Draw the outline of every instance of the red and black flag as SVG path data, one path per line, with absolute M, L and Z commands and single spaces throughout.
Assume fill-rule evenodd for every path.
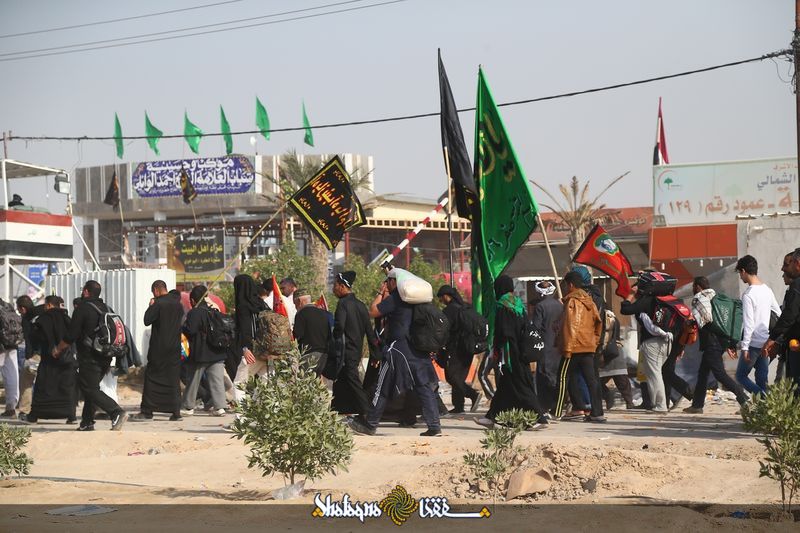
M 352 187 L 349 175 L 339 157 L 335 155 L 319 172 L 306 183 L 291 197 L 289 204 L 299 215 L 309 230 L 320 238 L 329 250 L 334 250 L 346 232 L 365 223 L 365 216 L 361 204 Z
M 632 267 L 628 259 L 616 243 L 612 240 L 610 235 L 597 223 L 584 241 L 573 258 L 571 262 L 587 265 L 603 272 L 616 281 L 618 286 L 615 293 L 624 299 L 631 293 L 631 289 L 628 277 L 633 275 Z
M 184 203 L 189 204 L 197 197 L 197 193 L 192 183 L 188 174 L 185 169 L 182 168 L 180 178 L 180 187 Z
M 667 164 L 669 164 L 669 158 L 667 148 L 661 104 L 661 99 L 659 96 L 659 101 L 657 121 L 657 128 L 656 139 L 653 156 L 653 165 L 656 166 Z
M 120 202 L 120 197 L 119 180 L 116 172 L 114 172 L 105 197 L 103 202 L 108 205 L 112 206 L 115 211 L 118 209 Z
M 474 211 L 478 209 L 477 197 L 477 189 L 469 156 L 466 147 L 456 107 L 451 89 L 439 51 L 438 60 L 441 109 L 440 113 L 442 145 L 445 159 L 445 164 L 451 178 L 455 194 L 455 200 L 458 216 L 472 220 Z

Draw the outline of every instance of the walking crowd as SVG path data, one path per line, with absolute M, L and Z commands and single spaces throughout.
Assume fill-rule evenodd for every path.
M 662 272 L 641 271 L 630 296 L 621 303 L 620 312 L 636 321 L 639 343 L 638 365 L 630 369 L 622 348 L 619 322 L 586 267 L 574 266 L 559 282 L 545 280 L 535 283 L 535 297 L 527 304 L 515 295 L 513 279 L 502 274 L 493 284 L 497 305 L 491 323 L 464 301 L 456 289 L 446 284 L 435 294 L 441 307 L 434 305 L 431 285 L 403 269 L 390 269 L 377 294 L 365 304 L 353 291 L 357 273 L 347 270 L 336 275 L 332 290 L 338 301 L 334 315 L 312 301 L 311 295 L 288 277 L 279 283 L 240 273 L 234 280 L 234 315 L 226 315 L 210 300 L 206 286 L 194 286 L 189 295 L 190 309 L 185 313 L 180 293 L 159 280 L 151 284 L 152 298 L 143 323 L 151 328 L 140 411 L 129 415 L 119 404 L 108 376 L 124 374 L 142 362 L 125 322 L 101 299 L 102 287 L 95 281 L 86 282 L 70 316 L 61 298 L 51 294 L 38 306 L 27 296 L 18 297 L 15 307 L 0 301 L 0 359 L 6 404 L 3 415 L 32 425 L 42 419 L 64 419 L 81 431 L 93 431 L 98 417 L 108 417 L 112 430 L 120 430 L 127 421 L 146 421 L 163 412 L 176 422 L 202 408 L 211 416 L 224 416 L 245 394 L 243 385 L 249 378 L 269 376 L 274 359 L 284 357 L 297 342 L 302 363 L 332 390 L 332 409 L 343 415 L 354 432 L 373 436 L 382 421 L 394 420 L 404 427 L 415 427 L 419 414 L 427 427 L 422 436 L 441 436 L 441 418 L 454 414 L 478 411 L 485 397 L 489 402 L 485 415 L 474 418 L 478 424 L 491 428 L 501 412 L 516 408 L 535 413 L 530 429 L 543 429 L 555 421 L 571 419 L 603 424 L 619 393 L 627 409 L 642 409 L 655 415 L 667 413 L 684 397 L 692 403 L 683 412 L 702 415 L 711 373 L 717 384 L 733 393 L 741 405 L 768 390 L 769 364 L 778 360 L 777 379 L 788 378 L 800 385 L 800 248 L 785 255 L 781 270 L 787 287 L 782 306 L 758 276 L 759 262 L 750 255 L 739 258 L 735 269 L 746 288 L 740 300 L 714 291 L 705 276 L 693 279 L 691 306 L 674 297 L 676 279 Z M 701 358 L 694 387 L 676 373 L 676 365 L 689 344 L 699 343 Z M 453 407 L 448 412 L 440 396 L 434 361 L 444 369 Z M 735 378 L 725 373 L 725 357 L 738 358 Z M 636 388 L 641 389 L 641 404 L 633 401 Z M 83 405 L 79 422 L 76 408 L 82 397 Z

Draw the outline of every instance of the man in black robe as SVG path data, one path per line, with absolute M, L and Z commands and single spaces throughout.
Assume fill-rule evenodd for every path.
M 555 297 L 556 287 L 551 281 L 541 281 L 535 284 L 535 289 L 539 298 L 536 302 L 531 319 L 533 329 L 541 334 L 544 345 L 542 360 L 538 362 L 535 375 L 537 395 L 542 408 L 547 412 L 551 411 L 556 404 L 558 392 L 558 371 L 562 355 L 556 341 L 557 333 L 563 313 L 563 304 Z
M 184 314 L 180 293 L 176 291 L 167 291 L 166 282 L 157 279 L 151 286 L 153 297 L 144 316 L 144 326 L 152 326 L 151 332 L 140 412 L 130 418 L 139 421 L 152 419 L 154 412 L 171 413 L 170 421 L 182 421 L 180 413 L 180 376 L 181 330 Z
M 475 412 L 479 404 L 481 394 L 465 382 L 474 356 L 465 344 L 465 335 L 462 330 L 459 318 L 461 312 L 465 305 L 458 291 L 450 285 L 443 285 L 436 295 L 444 306 L 443 312 L 447 318 L 450 326 L 450 330 L 446 347 L 443 351 L 443 358 L 439 363 L 445 370 L 445 378 L 451 386 L 451 396 L 453 408 L 449 413 L 454 414 L 464 414 L 465 398 L 469 398 L 472 404 L 470 411 Z
M 356 278 L 356 273 L 352 271 L 339 273 L 334 282 L 333 291 L 339 300 L 334 317 L 333 337 L 334 343 L 334 356 L 330 360 L 324 373 L 330 378 L 334 379 L 332 409 L 343 414 L 356 414 L 364 417 L 369 409 L 369 402 L 359 374 L 359 367 L 362 357 L 363 339 L 367 336 L 369 347 L 371 364 L 380 361 L 376 350 L 378 341 L 365 304 L 356 298 L 351 289 Z
M 73 352 L 67 352 L 59 358 L 52 357 L 53 350 L 63 339 L 69 329 L 70 318 L 63 306 L 63 299 L 52 294 L 45 299 L 44 312 L 34 318 L 31 325 L 29 353 L 40 356 L 40 362 L 33 390 L 31 411 L 26 415 L 21 415 L 20 419 L 25 422 L 34 423 L 41 419 L 65 418 L 69 424 L 76 423 L 77 387 L 77 362 Z

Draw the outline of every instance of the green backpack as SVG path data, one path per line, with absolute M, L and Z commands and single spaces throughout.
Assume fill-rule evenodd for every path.
M 729 344 L 734 344 L 742 340 L 743 326 L 743 312 L 742 301 L 739 299 L 731 298 L 723 294 L 718 294 L 711 299 L 712 317 L 712 322 L 707 325 L 710 331 Z

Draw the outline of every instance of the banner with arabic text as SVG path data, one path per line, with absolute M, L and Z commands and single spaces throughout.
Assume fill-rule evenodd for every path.
M 222 157 L 142 162 L 137 165 L 131 177 L 132 186 L 138 195 L 143 198 L 177 196 L 181 195 L 180 179 L 181 171 L 185 170 L 198 195 L 211 194 L 234 194 L 248 192 L 253 185 L 255 173 L 253 165 L 247 157 L 242 155 L 233 155 Z
M 168 240 L 168 267 L 176 271 L 176 280 L 185 282 L 192 281 L 205 281 L 213 279 L 225 266 L 224 255 L 224 239 L 223 230 L 212 230 L 178 235 Z

